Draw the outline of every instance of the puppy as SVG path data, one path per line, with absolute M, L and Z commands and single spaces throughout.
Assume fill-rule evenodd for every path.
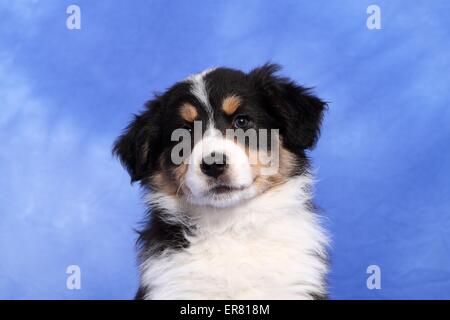
M 146 103 L 145 110 L 135 117 L 115 143 L 113 150 L 129 173 L 133 182 L 138 181 L 145 192 L 145 200 L 148 206 L 148 218 L 139 238 L 140 286 L 135 299 L 326 299 L 327 250 L 328 238 L 321 225 L 311 200 L 312 176 L 306 150 L 313 148 L 319 136 L 321 121 L 326 104 L 307 89 L 286 78 L 277 75 L 280 66 L 267 64 L 248 73 L 226 68 L 211 69 L 188 77 Z

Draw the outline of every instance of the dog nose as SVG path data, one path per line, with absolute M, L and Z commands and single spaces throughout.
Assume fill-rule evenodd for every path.
M 200 167 L 202 172 L 206 175 L 211 177 L 216 178 L 223 174 L 227 166 L 227 156 L 221 153 L 217 153 L 213 152 L 208 156 L 203 158 Z

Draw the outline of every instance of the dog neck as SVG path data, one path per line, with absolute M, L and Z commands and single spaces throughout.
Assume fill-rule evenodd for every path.
M 302 175 L 290 179 L 282 184 L 275 186 L 256 196 L 250 199 L 242 201 L 235 205 L 223 208 L 219 208 L 210 206 L 201 206 L 190 203 L 184 198 L 166 194 L 161 192 L 151 192 L 146 196 L 146 201 L 150 208 L 158 208 L 163 215 L 162 217 L 168 224 L 181 224 L 187 227 L 194 227 L 199 230 L 210 232 L 223 232 L 228 229 L 232 229 L 239 228 L 243 230 L 250 230 L 252 225 L 259 224 L 263 224 L 271 220 L 295 214 L 307 214 L 309 218 L 315 215 L 311 209 L 311 201 L 312 177 L 309 175 Z

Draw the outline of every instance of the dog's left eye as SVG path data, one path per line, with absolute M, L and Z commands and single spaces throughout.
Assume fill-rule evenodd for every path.
M 236 116 L 233 122 L 233 126 L 238 129 L 245 129 L 249 127 L 251 123 L 251 121 L 249 117 L 245 115 L 239 115 L 237 116 Z

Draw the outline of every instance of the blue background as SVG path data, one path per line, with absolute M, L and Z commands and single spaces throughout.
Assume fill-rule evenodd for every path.
M 333 237 L 330 283 L 331 299 L 450 298 L 450 92 L 450 1 L 276 1 L 78 1 L 82 16 L 82 30 L 67 30 L 66 9 L 73 1 L 1 0 L 0 7 L 0 298 L 112 299 L 132 297 L 138 283 L 134 246 L 136 235 L 133 230 L 144 216 L 138 185 L 130 186 L 129 177 L 110 153 L 113 140 L 154 91 L 162 91 L 174 82 L 202 69 L 223 65 L 248 70 L 269 60 L 284 65 L 283 73 L 308 86 L 315 86 L 318 94 L 330 103 L 321 139 L 312 154 L 317 173 L 316 201 L 326 213 L 326 225 Z M 80 265 L 82 272 L 82 290 L 66 290 L 66 267 L 73 264 Z M 366 26 L 367 6 L 374 3 L 381 7 L 382 30 L 369 30 Z M 382 273 L 382 290 L 368 290 L 366 268 L 373 264 L 379 265 Z

